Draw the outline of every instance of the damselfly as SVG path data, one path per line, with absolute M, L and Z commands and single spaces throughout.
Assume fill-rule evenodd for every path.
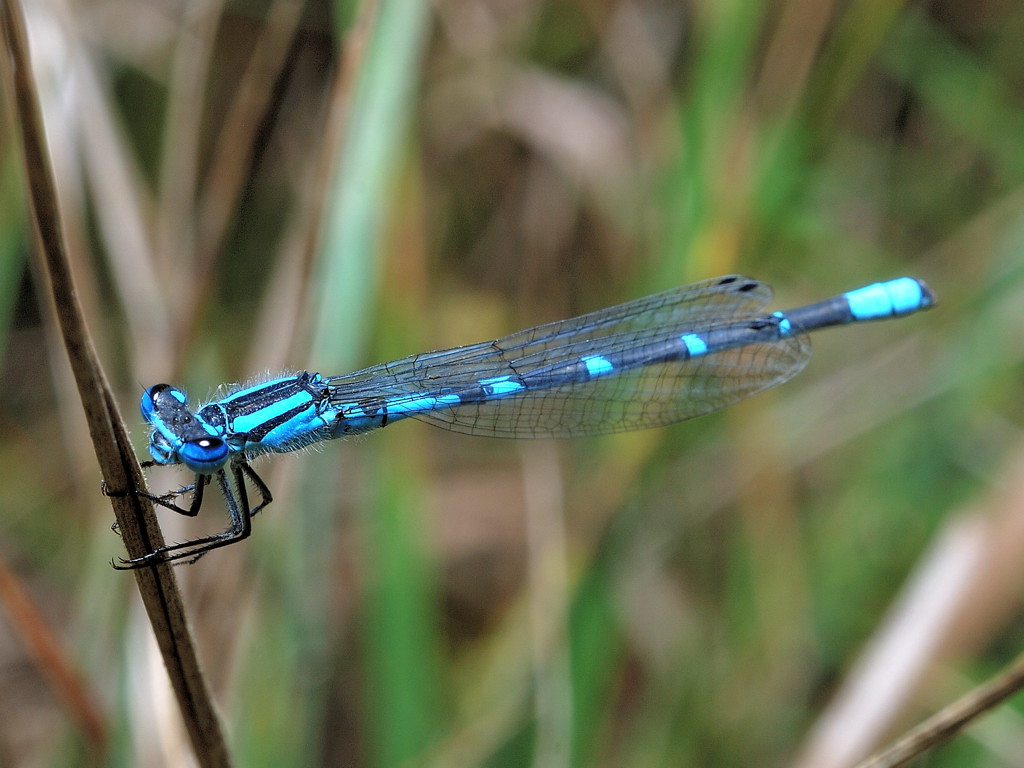
M 336 377 L 305 371 L 239 389 L 193 411 L 184 393 L 169 384 L 152 385 L 142 396 L 141 411 L 151 428 L 148 466 L 183 464 L 196 475 L 194 483 L 168 495 L 148 497 L 159 504 L 191 517 L 199 513 L 207 486 L 214 477 L 227 502 L 231 526 L 223 532 L 167 546 L 120 564 L 132 568 L 168 561 L 195 560 L 207 551 L 247 538 L 253 516 L 273 501 L 270 490 L 249 463 L 260 454 L 287 452 L 321 441 L 367 432 L 411 417 L 451 431 L 480 436 L 523 438 L 584 436 L 655 427 L 707 414 L 786 381 L 802 369 L 811 355 L 807 333 L 825 327 L 904 316 L 934 305 L 934 295 L 922 281 L 907 277 L 875 284 L 785 312 L 764 313 L 773 292 L 768 285 L 742 276 L 728 276 L 681 287 L 574 318 L 525 330 L 494 341 L 415 355 Z M 188 492 L 193 496 L 187 508 L 176 505 L 175 498 Z M 259 503 L 250 506 L 248 484 L 259 494 Z

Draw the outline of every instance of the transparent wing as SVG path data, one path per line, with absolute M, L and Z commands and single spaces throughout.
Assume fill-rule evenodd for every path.
M 502 437 L 582 436 L 655 427 L 708 413 L 787 380 L 804 366 L 811 352 L 805 336 L 778 337 L 687 359 L 678 359 L 683 334 L 736 330 L 738 334 L 766 320 L 758 314 L 772 297 L 770 287 L 744 277 L 730 276 L 672 290 L 582 316 L 522 331 L 495 341 L 416 355 L 330 380 L 333 402 L 368 409 L 440 398 L 437 405 L 406 414 L 455 432 Z M 616 363 L 613 373 L 594 378 L 580 362 L 596 354 Z M 505 379 L 513 385 L 499 395 L 485 396 L 481 383 Z

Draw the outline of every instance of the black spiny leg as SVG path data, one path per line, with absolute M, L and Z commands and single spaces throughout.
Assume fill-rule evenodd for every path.
M 231 463 L 231 479 L 224 468 L 214 474 L 226 500 L 229 513 L 230 527 L 220 533 L 166 546 L 137 558 L 123 559 L 114 567 L 125 570 L 148 566 L 163 562 L 184 562 L 193 563 L 208 551 L 246 539 L 251 534 L 251 517 L 272 502 L 272 496 L 265 482 L 243 459 Z M 193 500 L 188 511 L 168 501 L 177 494 L 168 494 L 163 497 L 146 496 L 161 505 L 190 516 L 198 514 L 205 486 L 210 482 L 210 475 L 197 475 Z M 247 477 L 261 496 L 260 504 L 250 508 L 246 486 Z
M 194 517 L 198 515 L 203 502 L 204 490 L 210 481 L 210 475 L 197 475 L 196 482 L 183 486 L 175 490 L 161 495 L 157 495 L 136 489 L 132 491 L 127 490 L 119 491 L 109 491 L 103 483 L 101 492 L 110 497 L 121 497 L 132 495 L 146 499 L 161 507 L 169 509 L 185 516 Z M 191 492 L 192 499 L 187 509 L 174 503 L 174 500 Z M 144 462 L 140 466 L 145 469 L 154 466 L 156 462 Z M 113 531 L 118 532 L 118 525 L 116 521 L 110 526 Z
M 259 493 L 261 497 L 261 502 L 249 510 L 249 517 L 254 516 L 272 502 L 273 498 L 269 488 L 259 475 L 255 472 L 247 462 L 239 462 L 235 467 L 236 483 L 242 488 L 244 494 L 244 482 L 243 475 L 248 478 Z
M 175 490 L 159 496 L 146 492 L 137 492 L 140 497 L 145 498 L 162 507 L 169 509 L 185 516 L 194 517 L 198 515 L 202 505 L 205 487 L 210 483 L 211 475 L 197 475 L 194 483 L 183 486 Z M 192 500 L 187 508 L 181 507 L 173 500 L 192 492 Z

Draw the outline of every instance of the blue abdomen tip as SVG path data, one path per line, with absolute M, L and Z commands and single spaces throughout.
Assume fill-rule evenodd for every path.
M 849 292 L 845 295 L 849 304 L 851 314 L 857 320 L 870 320 L 909 314 L 930 307 L 934 302 L 934 293 L 922 282 L 910 277 L 902 277 L 882 283 L 877 283 Z

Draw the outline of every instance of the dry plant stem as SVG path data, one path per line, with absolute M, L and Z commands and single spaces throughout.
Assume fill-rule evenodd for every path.
M 17 117 L 37 241 L 43 262 L 41 272 L 47 275 L 60 330 L 69 357 L 105 483 L 109 489 L 144 489 L 144 481 L 113 397 L 98 362 L 83 318 L 71 276 L 57 201 L 56 190 L 32 73 L 22 9 L 16 0 L 3 0 L 3 26 L 6 51 L 3 75 Z M 230 762 L 210 692 L 201 671 L 173 571 L 168 565 L 135 570 L 139 590 L 179 703 L 179 707 L 198 760 L 201 766 L 229 766 Z M 112 498 L 114 512 L 130 556 L 140 556 L 164 544 L 150 503 L 132 494 Z
M 1024 654 L 1021 654 L 1009 667 L 911 730 L 894 743 L 859 764 L 856 768 L 893 768 L 906 764 L 926 751 L 951 739 L 973 721 L 1024 688 Z

